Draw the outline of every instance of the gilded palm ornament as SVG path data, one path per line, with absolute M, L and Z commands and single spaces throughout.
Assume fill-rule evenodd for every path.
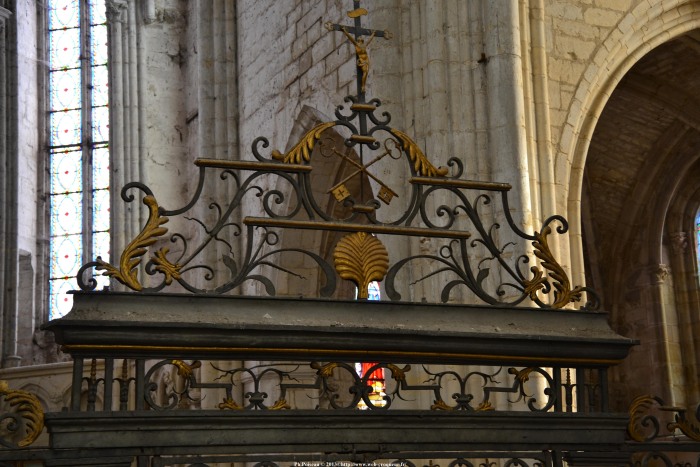
M 344 237 L 338 242 L 333 255 L 336 270 L 341 278 L 352 281 L 358 287 L 358 299 L 368 299 L 367 287 L 371 281 L 382 281 L 387 271 L 389 263 L 389 258 L 386 248 L 377 238 L 364 232 L 357 232 Z

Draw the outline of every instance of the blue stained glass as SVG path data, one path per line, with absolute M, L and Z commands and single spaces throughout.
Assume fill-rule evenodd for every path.
M 101 65 L 106 64 L 108 59 L 107 38 L 107 29 L 106 25 L 100 25 L 91 27 L 91 65 Z
M 51 278 L 71 277 L 75 276 L 82 263 L 82 234 L 59 236 L 52 239 L 54 243 L 51 254 L 52 257 Z
M 72 69 L 68 70 L 51 72 L 49 77 L 50 81 L 50 110 L 57 111 L 62 111 L 72 109 L 79 109 L 81 104 L 80 86 L 81 82 L 80 73 L 80 69 Z
M 96 231 L 105 231 L 109 230 L 110 212 L 110 202 L 109 191 L 105 189 L 101 190 L 95 190 L 93 193 L 93 229 Z
M 82 184 L 82 153 L 79 148 L 73 149 L 66 149 L 51 154 L 51 192 L 55 194 L 79 191 Z
M 70 29 L 52 31 L 50 34 L 50 52 L 49 56 L 50 64 L 50 70 L 80 67 L 80 30 L 76 28 Z
M 62 317 L 70 311 L 73 303 L 73 296 L 67 293 L 68 291 L 77 289 L 77 282 L 75 278 L 66 278 L 64 279 L 55 279 L 50 281 L 49 293 L 50 299 L 49 305 L 50 307 L 49 319 L 54 319 Z
M 376 301 L 381 300 L 381 295 L 380 290 L 379 283 L 375 281 L 373 281 L 368 284 L 368 300 L 374 300 Z
M 49 29 L 51 30 L 63 28 L 78 27 L 80 18 L 79 13 L 79 0 L 51 0 L 49 4 L 49 11 L 48 15 L 49 23 Z
M 69 234 L 81 233 L 82 229 L 82 214 L 83 200 L 81 192 L 62 194 L 51 194 L 51 235 L 54 237 Z
M 109 137 L 109 108 L 105 106 L 103 107 L 96 107 L 92 109 L 92 137 L 95 142 L 99 143 L 108 141 Z
M 696 247 L 697 255 L 698 269 L 700 272 L 700 212 L 699 212 L 696 217 L 695 223 L 696 237 Z
M 51 134 L 51 146 L 64 146 L 81 144 L 81 109 L 58 112 L 51 112 L 50 116 Z
M 110 178 L 110 160 L 109 151 L 106 146 L 95 147 L 93 151 L 93 189 L 104 189 L 109 188 Z

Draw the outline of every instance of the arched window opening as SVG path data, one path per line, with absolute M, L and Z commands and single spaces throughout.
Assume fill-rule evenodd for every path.
M 109 165 L 110 161 L 108 143 L 109 126 L 106 11 L 105 0 L 48 0 L 49 119 L 49 156 L 50 178 L 49 196 L 50 214 L 49 319 L 64 316 L 72 307 L 72 297 L 66 292 L 77 288 L 76 275 L 80 265 L 98 256 L 109 262 L 109 228 L 110 222 Z M 107 278 L 98 275 L 99 286 L 107 285 Z

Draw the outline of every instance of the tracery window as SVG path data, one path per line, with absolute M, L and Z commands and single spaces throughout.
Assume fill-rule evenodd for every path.
M 65 292 L 77 289 L 76 274 L 81 264 L 97 256 L 109 261 L 110 196 L 109 191 L 109 151 L 108 142 L 109 126 L 107 48 L 107 34 L 105 0 L 48 0 L 49 101 L 50 231 L 50 256 L 49 319 L 65 315 L 70 310 L 73 298 Z M 107 285 L 106 278 L 97 277 L 102 286 Z

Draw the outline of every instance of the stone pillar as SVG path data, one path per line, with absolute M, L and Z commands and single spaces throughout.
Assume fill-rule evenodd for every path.
M 17 354 L 17 320 L 18 306 L 17 301 L 18 275 L 18 173 L 17 158 L 18 152 L 17 135 L 17 31 L 10 10 L 0 7 L 0 188 L 1 192 L 0 207 L 0 287 L 0 311 L 2 315 L 2 367 L 14 367 L 19 365 L 21 359 Z
M 674 285 L 674 292 L 678 324 L 678 329 L 681 352 L 679 356 L 685 380 L 683 390 L 686 404 L 697 404 L 700 400 L 700 378 L 697 353 L 698 349 L 697 335 L 700 330 L 700 319 L 697 315 L 697 311 L 700 304 L 699 295 L 699 285 L 696 273 L 695 257 L 689 245 L 693 240 L 693 232 L 680 231 L 668 233 L 670 248 L 670 260 L 673 270 L 676 271 Z
M 120 228 L 111 228 L 111 240 L 112 264 L 140 230 L 140 219 L 144 210 L 139 199 L 127 204 L 120 196 L 121 189 L 128 182 L 141 180 L 141 148 L 140 139 L 144 130 L 140 103 L 141 93 L 141 85 L 139 59 L 142 51 L 137 45 L 138 39 L 137 6 L 133 0 L 106 0 L 109 41 L 110 127 L 110 156 L 112 197 L 111 198 L 111 226 Z M 116 281 L 112 281 L 112 288 L 120 288 Z M 140 198 L 143 194 L 131 192 Z
M 201 1 L 195 12 L 191 11 L 196 17 L 196 54 L 189 73 L 189 86 L 196 82 L 196 94 L 192 108 L 187 110 L 193 120 L 188 119 L 188 125 L 194 127 L 189 133 L 194 139 L 190 158 L 241 159 L 239 152 L 238 130 L 239 107 L 237 79 L 238 68 L 237 47 L 237 3 L 225 0 Z M 207 177 L 196 216 L 207 225 L 213 225 L 219 220 L 217 212 L 209 207 L 211 201 L 225 207 L 234 194 L 234 184 L 219 179 L 220 171 Z M 243 236 L 234 236 L 235 230 L 232 226 L 221 230 L 220 237 L 233 246 L 233 252 L 222 241 L 214 241 L 203 252 L 201 260 L 215 269 L 216 282 L 230 274 L 221 258 L 225 255 L 238 258 L 243 249 L 240 245 Z M 228 221 L 241 225 L 241 214 L 239 209 Z

